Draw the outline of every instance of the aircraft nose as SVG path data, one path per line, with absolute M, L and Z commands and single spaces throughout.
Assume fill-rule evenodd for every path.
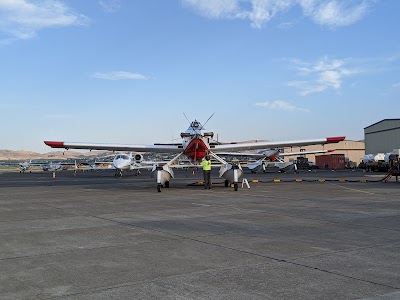
M 127 167 L 127 163 L 123 160 L 122 159 L 118 159 L 114 161 L 114 167 L 117 169 L 123 169 Z

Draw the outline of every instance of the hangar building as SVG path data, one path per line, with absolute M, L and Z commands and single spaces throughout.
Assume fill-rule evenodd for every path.
M 285 148 L 285 152 L 299 152 L 303 151 L 326 150 L 335 150 L 332 154 L 345 154 L 345 159 L 347 164 L 351 163 L 351 166 L 356 167 L 361 161 L 365 154 L 365 146 L 364 141 L 359 141 L 345 140 L 338 143 L 321 145 L 312 145 L 301 147 L 295 147 Z M 289 156 L 288 161 L 293 161 L 298 156 L 302 156 L 306 158 L 311 162 L 316 162 L 315 156 L 322 155 L 320 154 L 306 154 L 308 155 L 303 155 Z
M 365 153 L 367 154 L 386 153 L 391 152 L 395 149 L 400 149 L 400 119 L 385 119 L 383 120 L 364 128 L 365 148 Z

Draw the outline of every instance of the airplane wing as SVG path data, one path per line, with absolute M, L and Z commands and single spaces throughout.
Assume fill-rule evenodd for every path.
M 314 150 L 312 151 L 305 151 L 293 152 L 281 153 L 277 156 L 286 156 L 303 155 L 312 154 L 329 153 L 336 151 L 334 150 Z
M 289 152 L 273 154 L 271 156 L 279 157 L 288 156 L 303 155 L 312 154 L 329 153 L 335 151 L 333 150 L 311 150 L 313 151 L 309 151 Z M 218 152 L 219 155 L 241 156 L 242 156 L 258 158 L 269 157 L 269 156 L 264 153 L 244 152 Z
M 11 163 L 7 162 L 2 162 L 4 163 L 0 163 L 4 166 L 23 166 L 21 165 L 25 164 L 30 167 L 37 166 L 42 166 L 48 164 L 47 162 L 16 162 Z
M 344 140 L 346 138 L 343 136 L 341 137 L 331 137 L 318 139 L 300 140 L 289 141 L 267 142 L 257 142 L 241 143 L 221 144 L 213 146 L 211 150 L 217 154 L 223 151 L 238 151 L 259 149 L 272 148 L 280 148 L 296 146 L 301 146 L 321 144 L 336 143 Z
M 168 153 L 178 153 L 183 151 L 182 146 L 180 145 L 151 145 L 129 144 L 121 144 L 99 143 L 89 143 L 71 142 L 49 141 L 44 141 L 45 144 L 53 148 L 76 149 L 100 150 L 119 151 L 149 152 Z

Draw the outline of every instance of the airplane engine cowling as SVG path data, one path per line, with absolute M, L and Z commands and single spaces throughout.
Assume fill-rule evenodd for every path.
M 174 176 L 173 170 L 172 170 L 169 166 L 165 165 L 161 167 L 154 165 L 151 172 L 151 177 L 157 179 L 157 183 L 163 185 L 165 185 L 165 183 L 170 181 Z
M 135 154 L 133 157 L 134 161 L 137 162 L 142 162 L 143 160 L 143 155 L 139 154 Z
M 230 164 L 224 164 L 226 165 L 222 165 L 219 171 L 219 176 L 231 183 L 237 183 L 240 178 L 243 174 L 243 171 L 241 166 L 240 165 L 234 166 Z M 236 170 L 236 177 L 235 174 L 235 168 Z

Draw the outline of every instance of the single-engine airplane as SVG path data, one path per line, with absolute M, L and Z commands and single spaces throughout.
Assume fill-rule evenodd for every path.
M 20 170 L 19 172 L 22 173 L 26 173 L 24 172 L 29 171 L 31 174 L 31 167 L 39 167 L 44 165 L 47 163 L 39 162 L 32 162 L 31 158 L 29 161 L 26 161 L 18 163 L 5 163 L 2 165 L 7 166 L 18 166 Z
M 68 166 L 72 166 L 75 164 L 71 162 L 53 162 L 51 161 L 47 163 L 42 165 L 42 167 L 43 171 L 54 172 L 68 169 Z
M 213 140 L 214 133 L 205 131 L 204 125 L 194 119 L 186 131 L 181 133 L 182 142 L 178 144 L 155 144 L 151 145 L 135 144 L 86 143 L 74 142 L 50 141 L 44 141 L 45 144 L 53 148 L 76 149 L 102 150 L 119 151 L 147 152 L 170 153 L 176 153 L 175 157 L 163 164 L 155 163 L 152 168 L 152 177 L 156 178 L 158 192 L 161 192 L 161 187 L 169 187 L 169 182 L 174 176 L 173 168 L 181 168 L 186 166 L 177 163 L 182 156 L 186 156 L 194 164 L 198 166 L 201 159 L 207 154 L 220 163 L 219 176 L 225 179 L 225 186 L 232 182 L 237 192 L 239 179 L 242 175 L 243 171 L 240 164 L 233 164 L 227 162 L 218 156 L 218 152 L 252 150 L 257 149 L 274 148 L 278 148 L 294 146 L 302 146 L 316 144 L 336 143 L 345 139 L 344 136 L 315 139 L 292 141 L 268 142 L 225 143 L 221 143 L 217 141 Z M 210 120 L 211 116 L 206 123 Z
M 287 156 L 291 156 L 311 154 L 316 154 L 333 152 L 335 150 L 313 150 L 309 151 L 289 152 L 281 152 L 282 149 L 276 148 L 274 149 L 268 149 L 257 152 L 234 152 L 218 153 L 220 154 L 236 156 L 241 156 L 257 158 L 259 159 L 255 161 L 247 163 L 247 167 L 252 173 L 256 173 L 260 171 L 264 173 L 267 171 L 267 168 L 279 169 L 279 171 L 284 172 L 290 170 L 297 171 L 297 166 L 292 162 L 284 162 L 283 157 Z

